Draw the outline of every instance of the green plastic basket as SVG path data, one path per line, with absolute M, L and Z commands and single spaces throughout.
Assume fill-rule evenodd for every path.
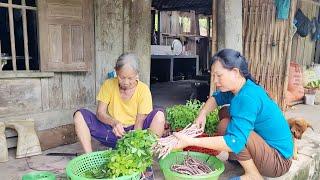
M 98 167 L 105 163 L 105 159 L 103 155 L 105 151 L 97 151 L 99 152 L 87 153 L 89 154 L 84 154 L 73 159 L 69 162 L 66 168 L 66 172 L 68 177 L 68 179 L 75 180 L 96 180 L 91 178 L 86 178 L 84 177 L 84 173 L 88 170 Z M 113 178 L 111 179 L 124 180 L 139 180 L 140 178 L 140 173 L 138 172 L 131 175 L 118 177 L 117 178 Z M 102 179 L 105 180 L 111 180 L 109 179 Z M 103 180 L 101 179 L 100 179 L 98 180 Z
M 22 176 L 22 180 L 56 180 L 56 178 L 55 174 L 47 171 L 32 171 L 34 172 L 30 172 Z
M 212 156 L 205 154 L 197 152 L 188 152 L 182 151 L 184 152 L 172 152 L 163 159 L 159 160 L 160 167 L 164 174 L 166 180 L 189 180 L 193 179 L 210 180 L 218 180 L 219 177 L 223 172 L 225 168 L 223 162 L 214 156 Z M 182 164 L 186 155 L 188 155 L 194 158 L 202 161 L 206 161 L 206 164 L 211 168 L 216 170 L 206 175 L 198 176 L 194 176 L 182 174 L 175 172 L 174 173 L 171 169 L 172 164 Z

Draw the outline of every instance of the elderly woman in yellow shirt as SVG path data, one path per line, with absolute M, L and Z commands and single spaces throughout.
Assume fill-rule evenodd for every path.
M 85 153 L 92 152 L 91 137 L 92 136 L 106 146 L 114 148 L 116 144 L 117 139 L 123 136 L 127 131 L 135 129 L 149 129 L 159 136 L 162 136 L 164 129 L 165 119 L 163 111 L 159 109 L 153 109 L 152 104 L 152 97 L 148 86 L 139 80 L 138 75 L 139 69 L 137 56 L 131 53 L 125 53 L 118 58 L 115 67 L 117 77 L 112 79 L 107 79 L 101 87 L 97 97 L 98 105 L 96 114 L 86 109 L 80 109 L 75 112 L 74 116 L 74 120 L 76 132 L 85 152 Z

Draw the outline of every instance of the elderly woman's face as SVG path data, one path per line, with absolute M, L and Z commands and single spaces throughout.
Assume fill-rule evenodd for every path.
M 218 89 L 223 92 L 231 91 L 233 90 L 237 80 L 237 73 L 236 71 L 227 69 L 223 67 L 220 61 L 216 61 L 211 67 L 211 72 L 213 73 L 214 81 L 215 84 L 217 88 Z
M 130 67 L 131 66 L 126 65 L 117 71 L 117 75 L 119 83 L 120 88 L 124 90 L 130 89 L 136 86 L 136 81 L 138 80 L 138 76 L 137 72 Z

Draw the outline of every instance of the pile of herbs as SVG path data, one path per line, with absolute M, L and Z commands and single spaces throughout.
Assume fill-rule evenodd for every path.
M 142 172 L 146 170 L 146 168 L 152 165 L 153 158 L 152 155 L 152 147 L 156 142 L 157 136 L 147 130 L 134 130 L 136 131 L 131 131 L 125 134 L 123 138 L 117 141 L 116 149 L 110 150 L 105 151 L 104 155 L 106 162 L 101 166 L 97 168 L 85 172 L 85 178 L 94 178 L 98 179 L 105 178 L 114 178 L 122 176 L 129 175 L 133 174 L 137 172 Z
M 189 124 L 194 122 L 194 121 L 198 115 L 200 110 L 204 104 L 198 100 L 190 100 L 184 105 L 175 105 L 166 109 L 166 118 L 168 122 L 170 125 L 171 130 L 176 131 L 178 131 L 184 128 Z M 217 108 L 207 116 L 206 119 L 205 133 L 210 136 L 213 135 L 219 122 L 218 113 L 218 108 Z

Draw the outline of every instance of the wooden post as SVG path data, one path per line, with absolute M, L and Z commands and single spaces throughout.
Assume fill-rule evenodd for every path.
M 22 10 L 22 17 L 23 29 L 24 45 L 25 62 L 26 70 L 29 71 L 29 57 L 28 44 L 28 40 L 27 25 L 26 10 L 24 7 Z M 22 0 L 22 5 L 24 6 L 26 5 L 25 0 Z
M 8 9 L 9 17 L 10 35 L 11 44 L 12 60 L 13 71 L 16 71 L 17 70 L 16 59 L 16 54 L 15 43 L 14 26 L 13 13 L 12 0 L 8 0 L 8 5 L 9 5 Z
M 211 50 L 211 56 L 215 53 L 217 52 L 217 3 L 218 5 L 217 1 L 219 0 L 212 0 L 212 31 L 211 38 L 212 36 L 211 45 L 212 49 Z M 209 97 L 216 88 L 214 84 L 214 80 L 212 74 L 213 73 L 209 73 L 211 74 L 210 86 L 210 90 Z M 208 68 L 211 72 L 211 67 L 209 67 L 210 65 L 209 66 L 210 62 L 209 64 L 208 62 Z
M 1 44 L 1 39 L 0 42 L 0 64 L 1 68 L 0 66 L 0 71 L 2 71 L 2 57 Z
M 211 20 L 210 22 L 211 18 L 209 17 L 207 17 L 207 29 L 208 27 L 207 31 L 208 43 L 209 44 L 208 51 L 207 55 L 206 68 L 209 69 L 211 56 L 212 56 L 212 45 L 213 43 L 210 32 L 212 31 L 210 31 L 211 27 L 211 22 L 210 24 Z

